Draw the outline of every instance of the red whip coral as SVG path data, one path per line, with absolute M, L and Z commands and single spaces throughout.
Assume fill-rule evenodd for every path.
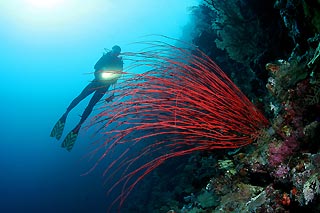
M 116 96 L 113 102 L 102 106 L 102 111 L 96 118 L 96 122 L 103 123 L 103 131 L 107 136 L 92 153 L 103 152 L 96 165 L 115 149 L 122 149 L 121 155 L 116 157 L 103 174 L 108 174 L 108 180 L 117 178 L 117 182 L 110 188 L 109 193 L 123 182 L 122 193 L 117 200 L 121 205 L 136 184 L 146 175 L 168 159 L 192 153 L 198 151 L 226 148 L 237 148 L 251 143 L 259 130 L 268 124 L 267 120 L 218 66 L 209 57 L 199 50 L 191 46 L 181 48 L 162 42 L 143 43 L 150 45 L 145 50 L 137 53 L 124 53 L 125 59 L 132 62 L 125 72 L 129 73 L 133 69 L 148 68 L 143 74 L 137 74 L 121 83 L 116 91 Z

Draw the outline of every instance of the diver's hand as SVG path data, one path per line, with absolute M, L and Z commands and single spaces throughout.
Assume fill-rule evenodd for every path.
M 108 103 L 112 101 L 114 98 L 115 97 L 113 93 L 112 95 L 105 99 L 105 101 L 109 102 Z

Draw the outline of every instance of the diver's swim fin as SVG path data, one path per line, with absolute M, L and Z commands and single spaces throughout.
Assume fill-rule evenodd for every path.
M 58 141 L 61 137 L 64 129 L 66 119 L 67 118 L 63 117 L 59 119 L 53 128 L 50 134 L 50 137 L 55 137 Z
M 79 128 L 75 128 L 77 129 L 72 130 L 66 137 L 62 143 L 61 145 L 62 147 L 68 149 L 66 150 L 71 151 L 77 138 L 79 130 Z

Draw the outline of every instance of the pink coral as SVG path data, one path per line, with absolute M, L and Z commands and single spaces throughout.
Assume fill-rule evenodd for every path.
M 282 143 L 277 142 L 279 141 L 270 144 L 269 147 L 269 162 L 272 166 L 276 166 L 283 162 L 288 156 L 292 155 L 299 145 L 299 143 L 295 134 L 292 134 L 286 138 Z

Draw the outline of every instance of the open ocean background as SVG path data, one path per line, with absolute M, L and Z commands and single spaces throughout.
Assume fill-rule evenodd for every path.
M 103 186 L 102 169 L 85 176 L 79 176 L 87 171 L 93 163 L 82 157 L 89 151 L 88 147 L 93 138 L 92 133 L 82 130 L 72 152 L 68 152 L 60 147 L 61 142 L 49 137 L 50 132 L 55 123 L 64 112 L 69 103 L 76 97 L 92 78 L 88 73 L 92 72 L 94 64 L 102 55 L 104 48 L 111 48 L 114 44 L 120 45 L 123 51 L 135 51 L 128 43 L 143 40 L 143 36 L 151 34 L 160 34 L 175 38 L 182 38 L 184 30 L 189 21 L 190 6 L 197 5 L 198 0 L 159 0 L 155 1 L 145 0 L 77 0 L 37 0 L 0 0 L 0 63 L 1 67 L 0 114 L 1 127 L 0 132 L 0 213 L 9 213 L 44 212 L 48 213 L 87 212 L 94 213 L 103 212 L 107 209 L 106 190 Z M 72 111 L 69 115 L 63 137 L 74 127 L 79 120 L 81 114 L 90 98 L 89 97 Z

